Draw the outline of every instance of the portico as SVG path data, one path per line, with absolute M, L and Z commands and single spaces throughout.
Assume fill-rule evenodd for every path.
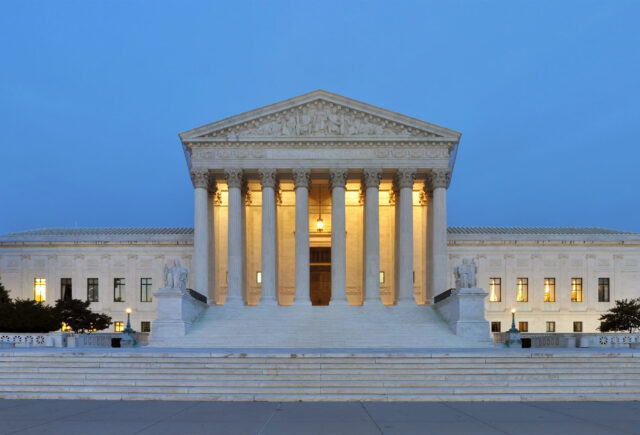
M 311 305 L 311 248 L 330 247 L 330 262 L 322 261 L 325 275 L 313 274 L 319 281 L 326 279 L 330 267 L 330 305 L 420 305 L 432 303 L 433 297 L 447 289 L 446 192 L 455 160 L 460 133 L 324 91 L 316 91 L 191 130 L 180 134 L 194 187 L 195 212 L 193 273 L 195 290 L 208 297 L 211 304 L 288 306 Z

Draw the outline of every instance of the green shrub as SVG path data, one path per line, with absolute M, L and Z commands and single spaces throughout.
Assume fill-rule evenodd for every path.
M 91 302 L 74 299 L 69 300 L 56 300 L 55 310 L 59 319 L 71 328 L 73 332 L 98 331 L 108 328 L 111 323 L 111 317 L 107 315 L 92 312 L 89 308 Z

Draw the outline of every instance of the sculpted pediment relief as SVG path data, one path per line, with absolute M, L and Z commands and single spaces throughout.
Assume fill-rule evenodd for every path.
M 235 116 L 182 133 L 181 138 L 187 141 L 208 139 L 234 141 L 234 140 L 307 138 L 366 139 L 380 138 L 385 139 L 434 139 L 445 138 L 457 141 L 459 133 L 454 131 L 331 93 L 320 90 Z
M 230 140 L 247 137 L 283 137 L 287 138 L 296 137 L 330 137 L 341 136 L 366 137 L 371 136 L 394 137 L 438 137 L 438 135 L 411 127 L 329 102 L 320 100 L 300 106 L 262 117 L 207 134 L 201 137 L 215 137 L 226 138 Z

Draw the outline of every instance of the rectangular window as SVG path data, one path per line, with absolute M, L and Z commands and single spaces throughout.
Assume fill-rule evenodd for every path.
M 601 302 L 609 302 L 610 300 L 610 293 L 609 278 L 598 278 L 598 301 Z
M 380 284 L 384 284 L 385 280 L 385 273 L 384 271 L 380 271 L 379 274 L 379 280 Z
M 490 278 L 489 289 L 489 301 L 492 302 L 500 302 L 501 300 L 501 278 Z
M 518 328 L 520 332 L 528 332 L 528 322 L 524 321 L 520 321 L 522 322 L 519 322 L 519 326 Z
M 501 322 L 491 322 L 491 332 L 501 332 Z
M 547 321 L 546 324 L 546 332 L 549 333 L 554 333 L 556 330 L 556 326 L 555 321 Z
M 528 302 L 528 278 L 517 278 L 517 302 Z
M 125 302 L 125 297 L 126 293 L 125 286 L 125 278 L 114 278 L 114 302 Z
M 34 300 L 38 302 L 42 302 L 46 301 L 46 279 L 44 278 L 35 278 L 34 281 Z
M 582 278 L 572 278 L 571 281 L 571 301 L 574 302 L 583 302 Z
M 261 271 L 257 271 L 256 274 L 256 283 L 260 285 L 262 282 L 262 273 Z
M 140 298 L 141 302 L 151 302 L 152 300 L 152 279 L 150 278 L 141 278 L 140 281 Z
M 124 330 L 124 325 L 122 321 L 117 321 L 115 322 L 114 323 L 114 332 L 123 332 Z
M 151 322 L 149 321 L 142 321 L 141 324 L 140 331 L 143 332 L 150 333 L 151 331 Z
M 87 281 L 87 300 L 91 302 L 98 302 L 99 300 L 98 278 L 88 278 Z
M 68 301 L 72 299 L 72 279 L 70 278 L 61 278 L 61 294 L 60 298 L 64 301 Z
M 583 332 L 583 322 L 579 321 L 575 321 L 574 323 L 573 321 L 573 332 Z
M 544 281 L 544 302 L 555 302 L 555 278 L 545 278 Z

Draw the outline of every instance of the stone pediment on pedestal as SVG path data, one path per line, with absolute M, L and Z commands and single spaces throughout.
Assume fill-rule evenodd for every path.
M 458 132 L 384 109 L 324 91 L 319 90 L 234 116 L 181 133 L 180 137 L 185 144 L 202 142 L 267 141 L 329 140 L 334 141 L 367 140 L 401 141 L 412 140 L 420 141 L 457 142 L 460 136 Z

